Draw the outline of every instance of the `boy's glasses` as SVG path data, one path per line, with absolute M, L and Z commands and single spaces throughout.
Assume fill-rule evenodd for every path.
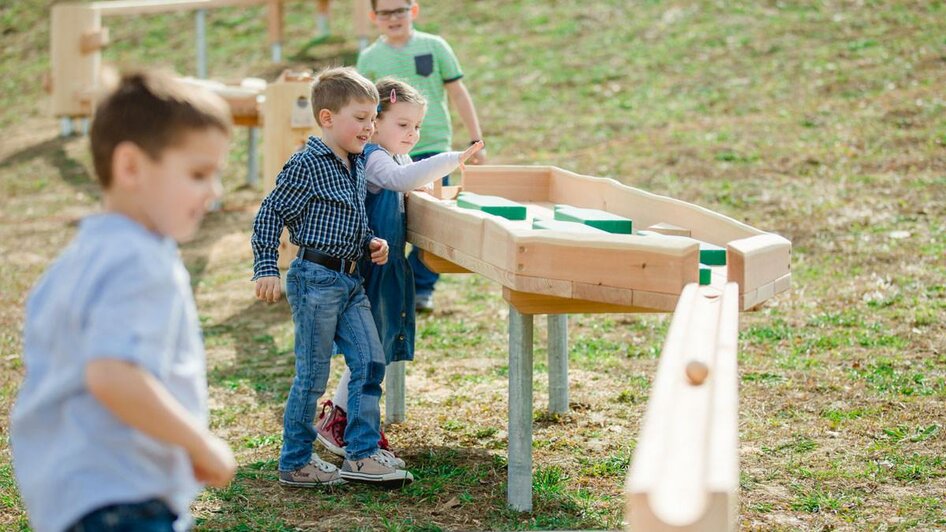
M 402 7 L 397 9 L 387 10 L 379 10 L 374 12 L 379 20 L 388 20 L 392 18 L 398 19 L 402 19 L 406 17 L 411 10 L 411 7 Z

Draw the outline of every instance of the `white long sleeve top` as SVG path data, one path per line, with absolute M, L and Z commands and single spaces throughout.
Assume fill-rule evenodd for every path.
M 376 193 L 383 189 L 406 193 L 423 186 L 447 175 L 459 166 L 459 157 L 462 152 L 445 152 L 417 162 L 412 162 L 408 155 L 399 155 L 393 156 L 381 147 L 369 155 L 366 164 L 366 172 L 367 188 L 369 192 Z

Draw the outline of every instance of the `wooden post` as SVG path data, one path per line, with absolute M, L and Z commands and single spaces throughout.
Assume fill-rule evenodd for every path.
M 370 4 L 370 0 L 353 0 L 353 24 L 359 45 L 359 51 L 367 47 L 370 37 L 370 24 L 369 13 L 371 9 Z
M 90 36 L 103 33 L 101 25 L 101 12 L 93 7 L 80 4 L 56 4 L 52 9 L 50 36 L 52 75 L 52 115 L 59 117 L 74 117 L 89 116 L 93 113 L 94 95 L 99 89 L 99 74 L 101 63 L 101 47 L 89 47 Z M 83 42 L 87 43 L 85 52 L 81 51 Z
M 532 478 L 533 364 L 533 315 L 521 314 L 514 306 L 509 305 L 509 368 L 508 375 L 509 385 L 508 396 L 509 400 L 507 490 L 507 504 L 514 510 L 527 512 L 532 510 Z
M 385 423 L 391 424 L 403 422 L 406 418 L 405 395 L 405 379 L 406 361 L 388 363 L 386 370 L 385 383 Z
M 309 100 L 313 78 L 309 72 L 294 73 L 287 70 L 282 73 L 277 80 L 266 87 L 263 109 L 263 149 L 264 193 L 268 193 L 274 186 L 276 177 L 287 159 L 305 143 L 308 136 L 321 134 L 313 116 L 303 127 L 293 127 L 293 109 Z M 279 250 L 279 268 L 287 268 L 298 249 L 288 241 L 287 233 L 284 229 Z M 297 117 L 302 113 L 296 112 Z
M 272 53 L 272 62 L 281 62 L 281 54 L 283 38 L 283 18 L 284 8 L 282 0 L 269 0 L 267 6 L 267 21 L 268 41 L 271 47 Z
M 330 34 L 330 0 L 316 0 L 316 26 L 317 36 L 326 36 Z
M 549 390 L 549 412 L 553 414 L 566 414 L 569 406 L 568 387 L 568 363 L 567 314 L 549 314 L 547 318 L 548 322 L 548 368 Z

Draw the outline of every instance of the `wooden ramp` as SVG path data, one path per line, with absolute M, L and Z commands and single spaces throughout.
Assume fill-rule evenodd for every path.
M 626 485 L 627 503 L 626 519 L 630 530 L 661 532 L 665 531 L 712 532 L 734 530 L 737 524 L 739 477 L 738 452 L 738 377 L 737 372 L 738 294 L 736 284 L 728 283 L 721 291 L 713 287 L 687 286 L 682 293 L 667 335 Z

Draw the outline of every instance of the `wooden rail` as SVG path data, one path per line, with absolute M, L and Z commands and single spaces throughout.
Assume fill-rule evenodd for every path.
M 626 519 L 630 530 L 664 532 L 732 531 L 737 524 L 739 477 L 738 452 L 738 396 L 737 351 L 739 295 L 736 283 L 727 283 L 722 291 L 714 287 L 687 286 L 681 295 L 666 338 L 626 485 L 627 505 Z

